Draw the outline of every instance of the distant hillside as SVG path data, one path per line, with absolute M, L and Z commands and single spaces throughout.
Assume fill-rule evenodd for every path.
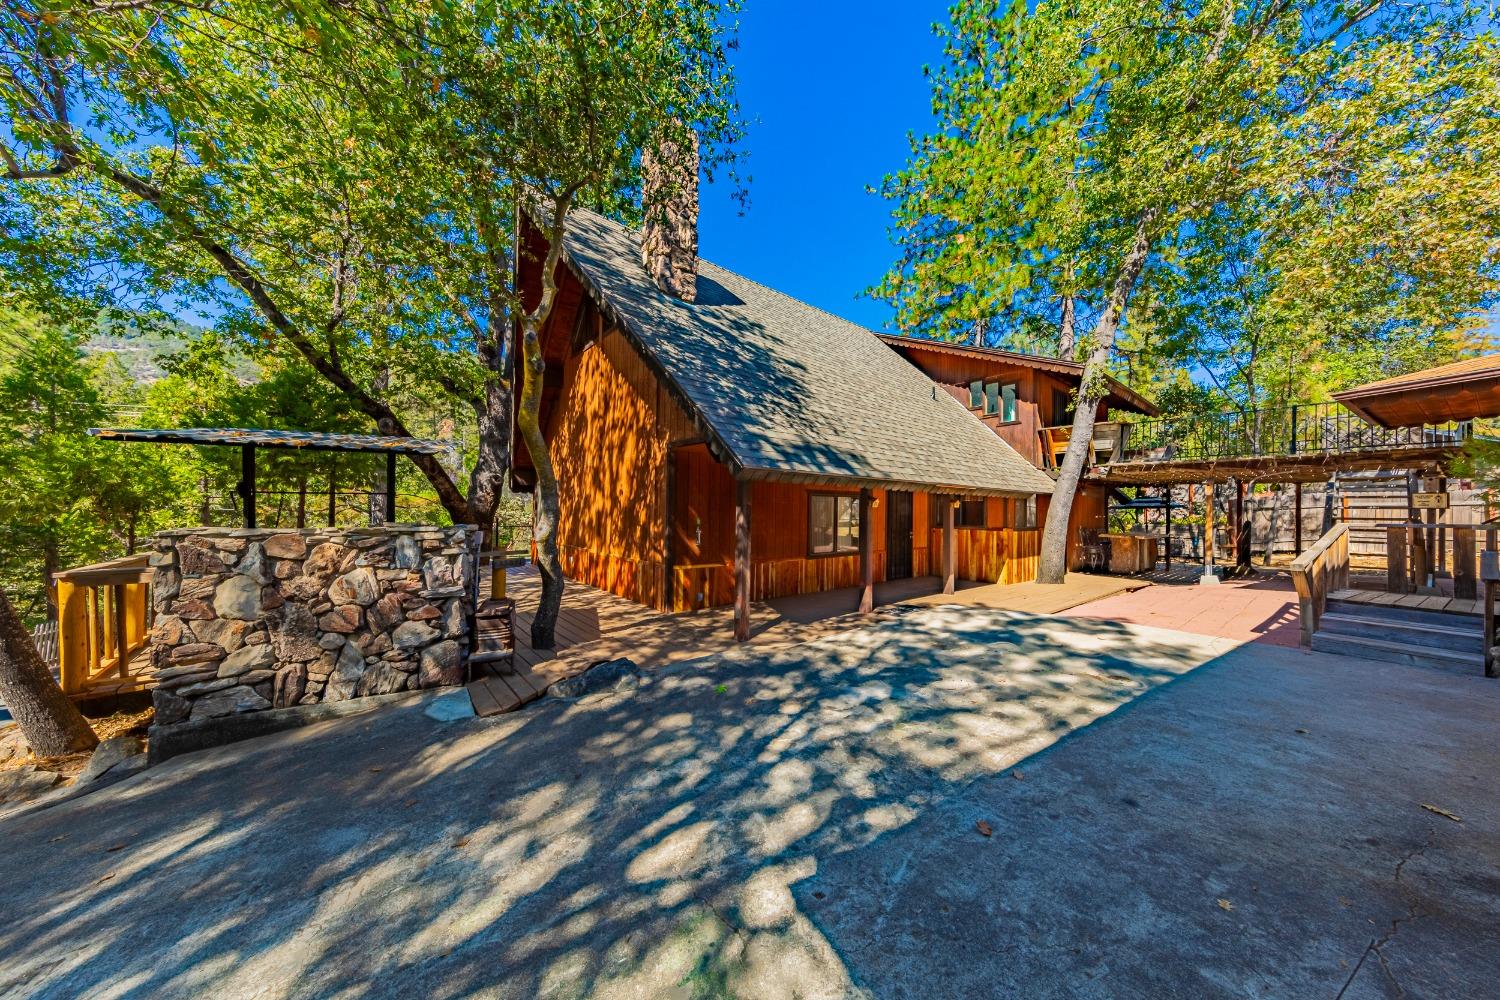
M 167 356 L 183 350 L 206 332 L 206 328 L 179 320 L 172 324 L 155 323 L 143 325 L 101 321 L 100 328 L 84 345 L 85 352 L 92 354 L 115 354 L 134 380 L 143 385 L 154 383 L 167 375 L 160 362 Z M 235 357 L 234 372 L 241 381 L 252 382 L 258 380 L 259 372 L 254 362 L 247 358 Z

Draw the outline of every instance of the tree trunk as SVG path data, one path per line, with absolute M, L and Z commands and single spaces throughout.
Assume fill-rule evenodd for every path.
M 97 737 L 76 707 L 63 692 L 38 654 L 29 633 L 4 592 L 0 589 L 0 697 L 35 754 L 42 757 L 92 750 L 98 743 Z
M 1106 307 L 1094 327 L 1082 378 L 1068 446 L 1060 468 L 1042 535 L 1037 583 L 1060 584 L 1065 581 L 1067 534 L 1075 495 L 1087 467 L 1092 461 L 1092 441 L 1098 406 L 1107 394 L 1107 368 L 1116 333 L 1133 288 L 1145 264 L 1151 245 L 1151 231 L 1157 212 L 1149 209 L 1138 222 L 1133 241 L 1121 264 Z
M 1063 297 L 1057 354 L 1060 359 L 1069 361 L 1073 360 L 1076 349 L 1075 318 L 1075 298 L 1071 295 Z
M 531 629 L 533 649 L 551 649 L 555 642 L 555 628 L 565 584 L 556 538 L 559 515 L 558 485 L 540 420 L 545 362 L 540 338 L 557 294 L 556 271 L 561 255 L 566 219 L 576 188 L 572 188 L 553 199 L 547 254 L 541 264 L 541 295 L 537 305 L 522 318 L 522 362 L 525 377 L 520 392 L 517 424 L 532 460 L 536 475 L 533 541 L 536 547 L 538 567 L 542 578 L 542 591 Z
M 518 426 L 531 456 L 536 475 L 536 497 L 533 539 L 536 546 L 538 567 L 542 578 L 542 592 L 531 628 L 533 649 L 551 649 L 555 643 L 555 628 L 565 585 L 556 538 L 559 515 L 558 487 L 555 472 L 540 424 L 540 406 L 545 362 L 541 353 L 539 332 L 529 318 L 523 328 L 526 375 L 521 391 Z
M 48 621 L 57 622 L 59 615 L 54 578 L 55 574 L 61 570 L 60 555 L 55 534 L 49 526 L 42 548 L 43 562 L 41 575 L 47 610 Z

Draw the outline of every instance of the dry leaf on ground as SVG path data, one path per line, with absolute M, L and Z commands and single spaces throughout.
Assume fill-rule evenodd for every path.
M 975 827 L 978 832 L 985 837 L 991 837 L 993 833 L 993 829 L 990 823 L 982 819 L 977 822 Z

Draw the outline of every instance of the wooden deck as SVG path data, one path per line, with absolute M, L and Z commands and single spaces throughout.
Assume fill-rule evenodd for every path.
M 540 592 L 540 577 L 532 566 L 510 571 L 506 593 L 517 600 L 515 664 L 473 679 L 468 687 L 478 715 L 487 716 L 511 711 L 541 696 L 551 683 L 578 674 L 599 661 L 625 656 L 649 670 L 734 649 L 732 609 L 727 607 L 695 612 L 663 613 L 575 581 L 568 581 L 556 631 L 556 649 L 539 651 L 530 646 L 530 629 Z M 841 631 L 872 620 L 857 613 L 857 590 L 852 588 L 752 604 L 750 644 L 768 648 L 789 646 Z M 935 576 L 876 585 L 876 618 L 881 617 L 880 607 L 909 602 L 912 598 L 935 591 L 941 584 Z
M 1483 601 L 1476 599 L 1460 599 L 1442 595 L 1400 594 L 1371 590 L 1345 589 L 1329 593 L 1329 599 L 1346 601 L 1354 603 L 1479 616 L 1483 616 Z
M 1152 586 L 1152 581 L 1144 578 L 1096 574 L 1068 573 L 1062 585 L 1047 585 L 1031 582 L 1003 585 L 983 585 L 966 587 L 953 595 L 934 594 L 913 599 L 907 603 L 922 605 L 958 604 L 967 606 L 1041 614 L 1054 614 L 1111 596 Z
M 541 696 L 551 683 L 577 674 L 598 662 L 624 655 L 649 670 L 734 649 L 732 608 L 665 614 L 570 579 L 566 588 L 553 650 L 536 650 L 530 646 L 530 629 L 541 586 L 536 569 L 526 567 L 510 572 L 506 593 L 517 600 L 515 664 L 476 678 L 468 687 L 478 715 L 487 716 L 511 711 Z M 1050 614 L 1122 592 L 1150 586 L 1149 580 L 1070 573 L 1064 585 L 1046 588 L 1036 584 L 988 585 L 960 582 L 956 595 L 942 595 L 938 577 L 926 577 L 876 584 L 874 620 L 882 620 L 881 607 L 952 604 Z M 873 618 L 856 613 L 858 589 L 846 588 L 752 604 L 750 644 L 765 648 L 791 646 L 870 622 Z

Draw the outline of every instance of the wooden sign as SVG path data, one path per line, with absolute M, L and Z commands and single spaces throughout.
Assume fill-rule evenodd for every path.
M 1449 495 L 1445 492 L 1420 492 L 1412 494 L 1412 508 L 1417 509 L 1433 509 L 1444 510 L 1449 508 Z

